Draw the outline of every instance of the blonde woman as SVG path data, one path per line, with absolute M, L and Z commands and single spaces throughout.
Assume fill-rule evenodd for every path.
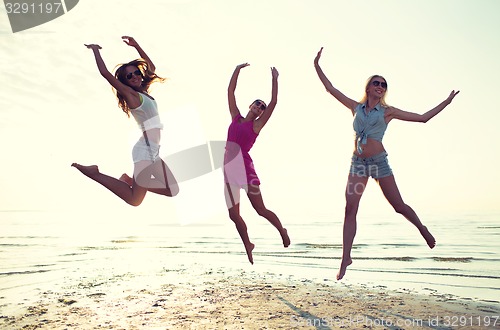
M 317 73 L 326 90 L 341 103 L 350 110 L 354 118 L 353 124 L 356 136 L 350 170 L 345 193 L 346 201 L 343 235 L 343 253 L 340 267 L 336 280 L 342 279 L 348 266 L 352 264 L 351 251 L 356 231 L 356 217 L 360 200 L 370 176 L 377 181 L 385 197 L 397 213 L 401 214 L 417 228 L 429 247 L 434 248 L 436 242 L 432 234 L 422 223 L 413 209 L 403 201 L 387 158 L 387 153 L 382 143 L 382 139 L 389 123 L 392 119 L 415 122 L 426 122 L 435 116 L 450 104 L 459 91 L 452 91 L 445 100 L 432 109 L 422 114 L 404 111 L 388 105 L 385 100 L 388 84 L 384 77 L 376 75 L 369 78 L 365 87 L 365 94 L 362 100 L 358 102 L 346 96 L 333 86 L 323 72 L 319 64 L 323 48 L 321 48 L 313 62 Z

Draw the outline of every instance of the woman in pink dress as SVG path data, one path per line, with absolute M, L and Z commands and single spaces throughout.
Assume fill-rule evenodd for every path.
M 284 247 L 289 247 L 290 241 L 287 232 L 274 212 L 268 210 L 264 204 L 260 188 L 260 181 L 256 173 L 252 159 L 249 152 L 260 132 L 270 118 L 277 103 L 278 85 L 278 72 L 276 68 L 271 67 L 272 79 L 272 97 L 268 107 L 263 101 L 258 99 L 250 104 L 249 111 L 245 117 L 241 115 L 236 103 L 235 92 L 238 76 L 241 69 L 247 67 L 248 63 L 237 65 L 234 71 L 228 87 L 228 103 L 232 121 L 229 127 L 224 160 L 225 197 L 230 219 L 234 222 L 245 247 L 249 261 L 253 264 L 252 251 L 255 245 L 250 241 L 247 231 L 247 227 L 243 219 L 240 215 L 240 189 L 244 189 L 253 207 L 259 215 L 267 219 L 280 233 Z

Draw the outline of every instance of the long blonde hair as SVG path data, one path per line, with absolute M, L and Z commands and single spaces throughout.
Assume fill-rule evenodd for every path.
M 118 65 L 118 67 L 115 72 L 115 78 L 124 84 L 128 86 L 128 81 L 126 77 L 125 68 L 128 66 L 133 66 L 141 71 L 143 82 L 142 80 L 141 88 L 140 92 L 145 91 L 143 92 L 149 93 L 149 88 L 151 84 L 158 81 L 163 83 L 166 79 L 159 76 L 155 73 L 150 70 L 146 61 L 142 59 L 137 59 L 127 63 Z M 113 89 L 118 100 L 118 105 L 129 118 L 130 116 L 130 109 L 125 100 L 123 96 L 117 90 L 113 88 Z
M 372 76 L 368 78 L 365 87 L 365 93 L 363 97 L 360 101 L 361 104 L 363 104 L 367 102 L 367 97 L 368 99 L 367 92 L 366 92 L 369 86 L 374 78 L 382 78 L 387 84 L 387 81 L 383 76 L 379 75 L 372 75 Z M 388 85 L 386 89 L 386 91 L 383 96 L 380 100 L 380 104 L 384 107 L 388 107 L 390 106 L 386 103 L 385 98 L 387 94 L 388 90 Z

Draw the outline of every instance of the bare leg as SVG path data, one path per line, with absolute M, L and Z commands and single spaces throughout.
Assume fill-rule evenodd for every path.
M 225 192 L 226 202 L 228 207 L 229 215 L 230 219 L 234 222 L 241 239 L 244 245 L 249 262 L 253 265 L 253 257 L 252 252 L 255 246 L 250 240 L 248 234 L 246 225 L 244 221 L 240 215 L 239 206 L 239 187 L 232 186 L 226 182 L 225 187 Z
M 153 174 L 158 181 L 162 184 L 161 188 L 152 188 L 148 190 L 151 192 L 171 197 L 176 196 L 179 192 L 179 187 L 174 175 L 173 174 L 170 169 L 164 161 L 160 158 L 157 162 L 155 162 L 152 175 Z
M 425 240 L 427 244 L 431 249 L 435 247 L 436 243 L 435 239 L 426 227 L 422 223 L 413 209 L 409 205 L 405 204 L 401 196 L 393 175 L 385 177 L 378 180 L 380 186 L 386 198 L 393 207 L 397 213 L 401 214 L 414 225 L 415 225 Z
M 347 267 L 352 264 L 351 252 L 357 227 L 356 218 L 360 200 L 368 182 L 368 177 L 362 177 L 354 175 L 349 175 L 345 193 L 346 201 L 345 214 L 343 232 L 343 250 L 341 263 L 339 271 L 336 277 L 338 280 L 342 279 L 346 272 Z
M 165 162 L 160 158 L 152 164 L 150 161 L 142 161 L 135 163 L 134 173 L 134 177 L 138 184 L 154 193 L 172 197 L 177 195 L 179 191 L 178 184 L 173 174 Z
M 133 178 L 132 178 L 125 173 L 119 178 L 119 180 L 124 182 L 128 184 L 131 187 L 133 184 Z
M 159 184 L 163 185 L 165 180 L 164 179 L 166 176 L 167 180 L 166 188 L 152 188 L 148 188 L 148 191 L 159 194 L 167 196 L 172 197 L 178 194 L 179 188 L 174 176 L 166 164 L 163 162 L 158 164 L 164 166 L 165 166 L 165 173 L 155 174 L 161 178 L 159 179 L 155 176 L 143 183 L 151 186 L 151 181 L 156 181 L 155 186 Z M 118 179 L 125 182 L 132 187 L 134 179 L 129 176 L 125 173 Z M 169 180 L 168 178 L 172 178 Z
M 281 236 L 283 243 L 284 247 L 288 247 L 290 244 L 290 239 L 287 233 L 287 231 L 282 225 L 279 219 L 275 213 L 269 210 L 265 207 L 259 185 L 249 185 L 247 195 L 253 207 L 257 212 L 261 216 L 267 219 L 279 232 Z
M 141 204 L 144 198 L 147 191 L 145 188 L 141 187 L 134 182 L 130 187 L 128 183 L 121 180 L 106 175 L 99 172 L 98 166 L 94 165 L 88 166 L 84 166 L 73 162 L 72 166 L 76 168 L 85 175 L 95 181 L 99 183 L 111 191 L 116 195 L 132 206 L 137 206 Z

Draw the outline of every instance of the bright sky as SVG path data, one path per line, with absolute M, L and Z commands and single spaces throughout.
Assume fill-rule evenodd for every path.
M 265 203 L 282 215 L 339 217 L 344 211 L 344 191 L 353 144 L 351 113 L 325 91 L 314 70 L 313 60 L 320 47 L 324 47 L 321 66 L 333 84 L 352 99 L 362 98 L 364 82 L 371 74 L 382 74 L 389 83 L 387 102 L 399 108 L 422 113 L 442 102 L 454 88 L 461 91 L 452 104 L 427 124 L 391 122 L 384 139 L 390 163 L 404 199 L 419 212 L 426 214 L 433 212 L 499 210 L 499 134 L 495 96 L 499 91 L 500 55 L 499 22 L 500 2 L 493 0 L 348 1 L 332 0 L 184 0 L 119 1 L 81 0 L 74 9 L 58 19 L 27 31 L 12 34 L 4 8 L 0 12 L 0 38 L 2 93 L 0 100 L 0 130 L 2 174 L 0 178 L 0 209 L 87 209 L 95 206 L 107 213 L 137 212 L 102 187 L 84 177 L 69 165 L 73 162 L 99 165 L 102 172 L 115 176 L 132 170 L 131 149 L 140 134 L 133 120 L 126 117 L 117 106 L 109 85 L 98 73 L 92 53 L 83 43 L 99 43 L 108 69 L 139 56 L 121 41 L 121 35 L 134 36 L 156 64 L 158 74 L 169 77 L 168 83 L 154 86 L 152 93 L 158 102 L 165 129 L 162 140 L 163 156 L 211 140 L 225 140 L 230 118 L 227 105 L 227 86 L 234 67 L 245 62 L 252 64 L 241 71 L 237 91 L 237 101 L 242 113 L 255 98 L 270 99 L 272 65 L 280 71 L 278 105 L 270 121 L 261 133 L 251 153 L 261 180 Z M 226 214 L 220 172 L 182 184 L 180 196 L 170 199 L 149 194 L 139 210 L 174 215 L 181 221 Z M 368 212 L 392 213 L 375 182 L 371 181 L 360 207 Z

